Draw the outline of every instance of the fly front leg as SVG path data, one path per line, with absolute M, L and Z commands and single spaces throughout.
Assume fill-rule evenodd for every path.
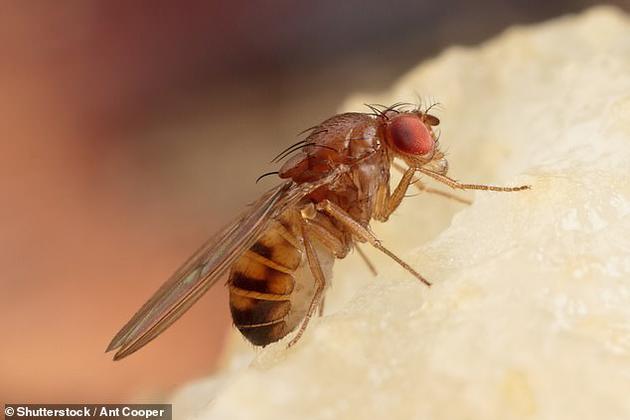
M 418 169 L 410 167 L 405 170 L 400 167 L 396 167 L 402 171 L 404 170 L 402 177 L 392 194 L 388 194 L 387 192 L 383 200 L 376 206 L 375 219 L 382 221 L 387 221 L 389 217 L 400 205 L 410 185 L 413 185 L 422 192 L 425 192 L 435 194 L 466 204 L 471 204 L 471 201 L 446 192 L 431 188 L 427 186 L 418 180 L 413 180 L 413 176 Z
M 427 186 L 419 180 L 415 180 L 410 182 L 410 184 L 417 188 L 420 192 L 434 194 L 439 195 L 445 198 L 451 199 L 458 202 L 469 205 L 472 204 L 472 201 L 447 192 L 432 188 Z M 411 168 L 406 169 L 401 165 L 394 162 L 392 165 L 396 169 L 401 173 L 406 174 Z
M 501 192 L 513 192 L 531 189 L 531 186 L 527 185 L 512 187 L 506 187 L 478 184 L 469 184 L 461 183 L 445 175 L 420 167 L 416 169 L 422 173 L 433 178 L 437 181 L 442 183 L 454 189 L 469 190 L 479 190 Z
M 377 201 L 374 215 L 373 215 L 376 220 L 384 222 L 388 220 L 389 216 L 399 207 L 413 178 L 415 171 L 413 168 L 408 168 L 404 173 L 393 193 L 390 193 L 388 185 L 383 186 L 379 193 L 382 194 L 381 199 Z
M 402 260 L 392 252 L 383 246 L 382 244 L 370 230 L 359 223 L 340 207 L 328 200 L 324 200 L 316 205 L 316 209 L 322 211 L 341 223 L 351 232 L 358 241 L 363 242 L 367 242 L 391 258 L 422 282 L 429 286 L 432 285 L 425 278 L 415 271 L 412 267 Z
M 419 180 L 412 181 L 412 183 L 419 191 L 438 195 L 461 203 L 470 205 L 473 202 L 469 200 L 448 192 L 432 188 L 423 183 Z

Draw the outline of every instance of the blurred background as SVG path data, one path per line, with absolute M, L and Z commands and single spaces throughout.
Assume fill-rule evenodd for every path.
M 276 181 L 270 177 L 255 185 L 256 176 L 277 168 L 268 162 L 295 139 L 298 133 L 335 113 L 343 99 L 353 91 L 380 91 L 418 63 L 452 44 L 475 45 L 512 25 L 530 23 L 581 10 L 600 2 L 582 0 L 476 1 L 347 0 L 247 2 L 207 1 L 38 1 L 1 3 L 0 10 L 0 296 L 2 345 L 0 349 L 0 394 L 5 402 L 125 402 L 158 398 L 184 382 L 210 374 L 215 369 L 230 323 L 226 289 L 218 285 L 173 328 L 140 352 L 116 364 L 103 351 L 113 335 L 168 276 L 203 240 Z M 630 1 L 611 2 L 630 11 Z

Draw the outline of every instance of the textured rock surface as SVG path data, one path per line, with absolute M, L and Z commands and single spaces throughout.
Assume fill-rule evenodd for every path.
M 430 62 L 424 63 L 381 96 L 362 96 L 350 99 L 343 109 L 360 110 L 364 102 L 389 103 L 433 96 L 444 104 L 438 115 L 442 120 L 441 145 L 450 151 L 451 176 L 466 181 L 533 185 L 532 191 L 511 194 L 476 193 L 471 207 L 432 197 L 409 198 L 390 223 L 374 226 L 381 239 L 436 284 L 429 290 L 386 259 L 371 253 L 381 272 L 373 279 L 356 257 L 337 265 L 326 316 L 313 322 L 300 344 L 286 351 L 284 342 L 259 351 L 251 365 L 230 370 L 219 385 L 208 382 L 180 392 L 175 413 L 193 412 L 201 419 L 570 419 L 629 419 L 630 411 L 630 19 L 613 9 L 602 8 L 532 27 L 514 28 L 475 49 L 453 47 Z M 184 402 L 193 398 L 195 408 L 187 411 Z

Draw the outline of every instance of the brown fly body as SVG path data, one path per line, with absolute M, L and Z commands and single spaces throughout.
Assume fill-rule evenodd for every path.
M 423 283 L 431 285 L 426 279 L 382 244 L 369 228 L 372 220 L 385 222 L 401 203 L 409 187 L 466 203 L 467 201 L 448 192 L 428 187 L 414 176 L 425 175 L 453 189 L 509 192 L 525 190 L 529 186 L 507 187 L 459 183 L 447 176 L 448 165 L 434 129 L 439 123 L 438 117 L 404 103 L 391 106 L 370 106 L 371 113 L 345 113 L 336 115 L 307 131 L 305 139 L 287 149 L 274 160 L 286 160 L 277 174 L 284 181 L 261 197 L 238 218 L 214 236 L 186 261 L 113 338 L 107 350 L 118 350 L 113 359 L 120 359 L 136 351 L 155 338 L 175 321 L 228 270 L 231 313 L 236 327 L 253 344 L 263 346 L 277 341 L 296 330 L 288 345 L 298 342 L 312 316 L 322 307 L 334 260 L 345 257 L 359 243 L 367 243 L 390 257 Z M 402 171 L 402 176 L 393 190 L 389 187 L 391 169 Z

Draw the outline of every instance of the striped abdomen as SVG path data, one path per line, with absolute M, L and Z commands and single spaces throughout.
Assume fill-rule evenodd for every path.
M 296 286 L 295 273 L 302 261 L 302 253 L 300 245 L 294 234 L 275 220 L 253 246 L 240 257 L 232 267 L 228 283 L 230 291 L 230 308 L 235 325 L 246 338 L 255 345 L 263 346 L 280 340 L 298 325 L 289 318 L 292 308 L 292 295 Z

